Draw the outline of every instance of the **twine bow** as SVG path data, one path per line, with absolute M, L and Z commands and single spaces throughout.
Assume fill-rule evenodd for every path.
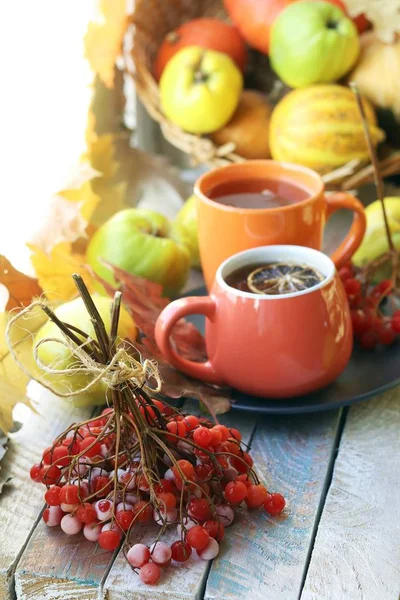
M 94 359 L 85 348 L 95 341 L 91 338 L 87 338 L 79 345 L 62 332 L 62 338 L 49 337 L 41 339 L 34 345 L 33 353 L 36 364 L 42 372 L 52 375 L 65 375 L 69 376 L 78 375 L 92 376 L 86 385 L 78 389 L 64 393 L 55 389 L 45 381 L 36 377 L 26 369 L 25 365 L 20 360 L 16 352 L 12 341 L 11 332 L 16 323 L 36 307 L 42 307 L 46 305 L 44 301 L 40 300 L 34 302 L 14 316 L 9 322 L 6 329 L 6 339 L 11 354 L 18 365 L 29 377 L 60 397 L 74 397 L 89 391 L 102 381 L 108 388 L 114 388 L 120 387 L 129 382 L 137 388 L 142 388 L 151 393 L 155 393 L 161 391 L 161 378 L 156 364 L 149 359 L 137 360 L 122 346 L 117 348 L 107 365 Z M 67 348 L 73 357 L 77 359 L 77 362 L 73 361 L 65 370 L 44 363 L 39 356 L 39 348 L 46 343 L 57 343 Z M 155 381 L 155 387 L 148 384 L 151 379 Z

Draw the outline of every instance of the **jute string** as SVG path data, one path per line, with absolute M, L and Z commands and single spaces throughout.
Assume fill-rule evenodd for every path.
M 12 330 L 15 325 L 36 307 L 42 308 L 47 304 L 42 300 L 38 300 L 16 314 L 8 323 L 6 330 L 6 339 L 12 357 L 26 375 L 60 397 L 74 397 L 89 391 L 100 382 L 104 383 L 108 388 L 116 388 L 129 381 L 136 387 L 153 393 L 161 390 L 161 378 L 156 364 L 149 359 L 137 360 L 123 347 L 117 348 L 108 364 L 104 364 L 94 359 L 86 352 L 85 347 L 91 344 L 94 340 L 90 338 L 85 339 L 79 346 L 61 330 L 62 338 L 48 337 L 38 341 L 33 348 L 34 359 L 39 369 L 46 374 L 72 376 L 76 374 L 92 376 L 89 382 L 83 387 L 63 393 L 55 389 L 45 381 L 32 374 L 20 360 L 12 342 Z M 53 366 L 44 364 L 39 356 L 39 348 L 46 343 L 57 343 L 67 348 L 71 354 L 78 361 L 65 369 L 58 369 Z M 149 380 L 154 380 L 156 387 L 148 385 Z

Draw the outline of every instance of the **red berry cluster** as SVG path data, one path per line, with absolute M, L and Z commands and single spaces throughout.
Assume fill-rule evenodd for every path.
M 391 345 L 400 333 L 400 310 L 394 310 L 390 316 L 383 314 L 382 307 L 384 301 L 392 299 L 394 289 L 392 280 L 386 279 L 374 286 L 368 284 L 368 282 L 362 281 L 363 277 L 362 271 L 358 270 L 351 264 L 347 264 L 338 271 L 343 283 L 351 309 L 351 315 L 354 335 L 364 349 L 373 350 L 379 345 Z
M 168 566 L 171 561 L 186 562 L 194 551 L 201 559 L 208 560 L 216 557 L 226 527 L 234 521 L 235 509 L 244 505 L 251 509 L 264 508 L 267 513 L 274 516 L 282 512 L 286 502 L 280 494 L 270 493 L 258 480 L 252 466 L 253 460 L 241 443 L 241 435 L 238 430 L 221 425 L 215 425 L 206 419 L 180 413 L 161 401 L 149 399 L 147 403 L 137 399 L 134 409 L 123 415 L 113 409 L 105 409 L 101 416 L 71 427 L 56 439 L 52 447 L 45 449 L 40 463 L 33 465 L 30 473 L 33 480 L 46 485 L 45 499 L 47 506 L 42 517 L 48 526 L 59 526 L 69 536 L 82 531 L 86 539 L 97 543 L 105 550 L 112 551 L 118 548 L 123 538 L 126 538 L 125 555 L 132 568 L 138 569 L 141 580 L 148 584 L 156 584 L 162 574 L 160 568 Z M 160 534 L 150 548 L 140 543 L 129 546 L 129 535 L 137 525 L 144 525 L 153 521 L 161 526 Z M 177 527 L 177 539 L 171 546 L 158 539 L 167 527 Z M 124 441 L 119 447 L 118 440 Z

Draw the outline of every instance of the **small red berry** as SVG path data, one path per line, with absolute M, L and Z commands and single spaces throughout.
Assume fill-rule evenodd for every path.
M 91 458 L 100 454 L 101 454 L 101 446 L 100 442 L 97 442 L 95 437 L 91 436 L 87 437 L 81 441 L 80 445 L 81 447 L 81 451 L 85 450 L 85 456 Z
M 60 495 L 60 502 L 64 504 L 78 504 L 80 500 L 79 495 L 79 490 L 78 486 L 71 484 L 67 484 L 61 488 Z
M 42 468 L 41 475 L 44 484 L 47 485 L 52 485 L 57 483 L 61 477 L 61 471 L 57 466 L 51 465 L 52 466 L 47 466 Z
M 392 319 L 392 328 L 395 333 L 400 334 L 400 310 L 398 310 L 393 314 Z
M 34 481 L 39 483 L 43 483 L 42 476 L 42 467 L 38 462 L 31 467 L 30 472 L 30 478 Z
M 361 284 L 357 279 L 353 278 L 349 278 L 345 280 L 343 284 L 346 292 L 349 296 L 355 296 L 360 294 L 361 292 Z
M 188 415 L 184 417 L 184 422 L 186 426 L 188 431 L 190 431 L 196 428 L 199 424 L 199 418 L 194 415 Z
M 354 273 L 353 269 L 351 265 L 346 265 L 339 269 L 338 273 L 343 282 L 344 281 L 350 278 L 353 278 L 354 274 Z
M 120 534 L 116 531 L 110 529 L 110 530 L 101 532 L 98 539 L 98 543 L 103 550 L 111 551 L 115 550 L 119 546 L 121 538 Z
M 90 503 L 86 502 L 77 508 L 75 514 L 78 519 L 83 523 L 88 524 L 92 523 L 96 520 L 97 516 L 96 511 Z
M 207 520 L 211 517 L 211 511 L 210 506 L 207 500 L 203 498 L 194 498 L 188 502 L 187 508 L 189 516 L 201 522 Z
M 224 492 L 226 500 L 231 504 L 240 504 L 247 496 L 248 490 L 247 486 L 243 483 L 239 481 L 232 481 L 227 484 Z
M 268 495 L 264 502 L 264 507 L 266 511 L 272 516 L 276 516 L 282 512 L 285 506 L 285 498 L 279 493 L 268 494 Z
M 193 441 L 199 446 L 203 448 L 204 448 L 208 447 L 211 443 L 212 439 L 212 434 L 208 428 L 201 426 L 200 426 L 193 431 Z
M 172 559 L 178 562 L 186 562 L 190 558 L 192 551 L 191 546 L 187 542 L 183 541 L 175 541 L 171 546 L 172 555 Z
M 268 492 L 264 486 L 260 484 L 256 485 L 251 485 L 248 487 L 247 494 L 246 503 L 249 508 L 257 508 L 261 507 L 261 506 L 268 496 Z
M 362 347 L 367 350 L 371 350 L 375 348 L 378 342 L 378 335 L 373 331 L 367 331 L 361 335 L 359 340 Z
M 208 532 L 210 537 L 211 537 L 217 540 L 218 542 L 222 540 L 224 536 L 225 531 L 225 527 L 224 526 L 220 521 L 208 520 L 203 524 L 204 530 L 205 528 Z
M 50 506 L 56 506 L 60 505 L 60 497 L 61 487 L 54 485 L 49 488 L 46 492 L 44 496 L 44 499 L 46 503 Z
M 159 580 L 161 576 L 161 569 L 157 564 L 153 563 L 147 563 L 140 569 L 139 576 L 142 582 L 148 585 L 152 585 L 156 584 Z
M 395 341 L 396 337 L 396 335 L 392 328 L 392 323 L 390 322 L 384 322 L 380 332 L 378 334 L 379 339 L 379 343 L 380 343 L 384 345 L 390 345 Z
M 116 519 L 118 523 L 123 531 L 128 531 L 129 528 L 131 524 L 135 517 L 134 512 L 131 510 L 121 510 L 123 511 L 118 511 L 116 515 Z
M 200 525 L 196 525 L 187 532 L 186 537 L 186 542 L 193 548 L 197 550 L 202 550 L 207 544 L 210 538 L 209 532 Z

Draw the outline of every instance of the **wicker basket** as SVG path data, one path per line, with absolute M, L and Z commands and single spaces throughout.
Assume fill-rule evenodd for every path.
M 190 156 L 195 164 L 205 164 L 212 167 L 220 166 L 233 162 L 241 162 L 246 160 L 234 152 L 235 146 L 232 142 L 218 147 L 209 138 L 187 133 L 167 119 L 161 109 L 158 85 L 152 73 L 152 67 L 159 47 L 167 34 L 184 22 L 205 16 L 228 20 L 221 0 L 137 0 L 135 11 L 131 18 L 125 44 L 125 63 L 128 73 L 134 78 L 138 95 L 152 118 L 159 123 L 164 137 L 174 146 Z M 359 161 L 353 161 L 322 177 L 329 189 L 354 189 L 365 183 L 373 180 L 372 169 Z M 268 59 L 255 52 L 254 56 L 250 55 L 251 83 L 258 83 L 261 76 L 262 90 L 268 95 L 273 104 L 286 93 L 287 88 L 276 86 L 277 78 L 268 67 Z M 388 152 L 381 166 L 382 176 L 388 176 L 400 172 L 400 154 Z
M 227 144 L 218 148 L 210 139 L 187 133 L 167 119 L 161 111 L 158 86 L 152 73 L 152 66 L 159 47 L 167 34 L 181 24 L 192 19 L 206 16 L 227 20 L 227 16 L 220 0 L 138 0 L 131 21 L 134 27 L 134 43 L 131 49 L 131 54 L 133 61 L 127 61 L 127 69 L 134 78 L 138 95 L 152 118 L 159 123 L 164 136 L 171 144 L 191 156 L 195 163 L 218 166 L 232 162 L 239 162 L 245 160 L 233 152 L 235 144 Z

